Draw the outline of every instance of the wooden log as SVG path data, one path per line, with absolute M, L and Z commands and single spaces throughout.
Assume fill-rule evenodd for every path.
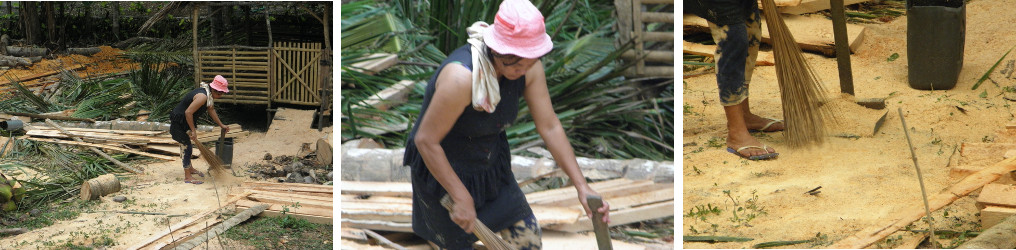
M 222 233 L 240 223 L 249 219 L 249 218 L 258 214 L 265 210 L 268 206 L 266 203 L 261 205 L 258 205 L 245 210 L 218 225 L 211 229 L 208 233 L 199 235 L 196 238 L 181 244 L 173 249 L 178 250 L 189 250 L 194 248 L 206 241 Z
M 97 47 L 89 47 L 85 48 L 67 48 L 67 52 L 70 54 L 74 54 L 90 56 L 98 53 L 101 52 L 101 48 Z
M 83 200 L 95 200 L 101 197 L 117 192 L 121 190 L 121 185 L 118 179 L 112 174 L 106 174 L 84 181 L 80 189 L 80 198 Z
M 866 247 L 905 227 L 915 221 L 921 218 L 925 215 L 925 207 L 917 201 L 899 212 L 891 217 L 884 219 L 875 225 L 862 230 L 831 245 L 830 248 L 852 248 L 857 249 Z M 930 211 L 935 211 L 968 194 L 999 178 L 1003 174 L 1007 174 L 1011 171 L 1016 170 L 1016 158 L 1010 158 L 994 164 L 987 168 L 965 178 L 944 191 L 929 198 Z
M 31 59 L 23 57 L 5 56 L 0 56 L 0 66 L 9 67 L 27 66 L 31 66 L 34 62 Z
M 835 42 L 834 40 L 831 20 L 822 17 L 787 15 L 782 15 L 783 19 L 791 33 L 803 50 L 818 52 L 828 56 L 834 55 L 835 51 Z M 865 27 L 860 25 L 851 24 L 847 24 L 849 46 L 852 52 L 856 52 L 860 47 L 864 39 Z M 683 21 L 685 31 L 700 31 L 709 32 L 709 26 L 705 19 L 689 14 L 684 14 Z M 771 43 L 771 37 L 769 33 L 764 20 L 763 19 L 762 30 L 762 42 Z
M 683 41 L 683 44 L 682 48 L 684 53 L 705 56 L 710 57 L 714 57 L 717 46 L 715 45 L 709 45 L 694 43 Z M 756 60 L 756 66 L 771 66 L 775 65 L 775 58 L 772 51 L 759 51 Z
M 7 46 L 6 48 L 8 55 L 12 56 L 23 57 L 46 56 L 50 51 L 46 48 L 35 48 L 29 47 L 11 46 Z
M 1009 217 L 988 229 L 983 232 L 975 238 L 961 245 L 956 248 L 963 249 L 1011 249 L 1016 248 L 1016 216 L 1009 216 Z
M 26 233 L 28 232 L 28 230 L 24 228 L 7 228 L 3 229 L 0 229 L 0 235 L 16 235 Z
M 137 169 L 133 167 L 127 165 L 111 157 L 97 148 L 98 147 L 110 147 L 105 145 L 93 144 L 89 145 L 81 139 L 76 137 L 71 137 L 79 143 L 85 144 L 82 146 L 87 146 L 90 150 L 108 160 L 118 166 L 133 173 L 138 174 L 144 174 L 143 170 Z M 49 119 L 46 119 L 45 122 L 51 126 L 58 129 L 65 133 L 70 134 L 70 133 Z M 115 148 L 114 146 L 109 148 Z

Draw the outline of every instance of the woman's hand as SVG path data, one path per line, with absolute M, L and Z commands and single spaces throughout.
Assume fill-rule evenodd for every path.
M 228 133 L 230 130 L 228 126 L 226 125 L 224 125 L 220 124 L 219 127 L 224 131 L 226 132 L 224 133 Z
M 586 196 L 591 195 L 601 196 L 596 192 L 587 186 L 583 188 L 578 188 L 578 198 L 583 206 L 589 218 L 593 220 L 593 214 L 590 209 Z M 604 199 L 603 202 L 602 207 L 597 211 L 603 214 L 602 218 L 604 223 L 610 224 L 609 215 L 610 208 L 608 203 Z
M 195 143 L 200 143 L 197 138 L 196 133 L 195 131 L 191 130 L 189 131 L 187 131 L 187 133 L 191 140 Z
M 454 204 L 450 215 L 453 222 L 460 226 L 465 232 L 470 234 L 473 233 L 473 225 L 476 219 L 476 214 L 474 205 L 472 197 L 468 196 L 465 198 L 460 199 L 462 200 L 456 199 L 454 200 Z

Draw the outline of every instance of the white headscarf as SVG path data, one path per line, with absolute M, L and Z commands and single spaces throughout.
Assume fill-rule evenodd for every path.
M 213 101 L 212 93 L 210 88 L 208 84 L 204 82 L 201 82 L 200 85 L 206 92 L 206 97 L 207 95 L 206 102 L 206 106 L 208 107 L 212 107 L 214 102 Z

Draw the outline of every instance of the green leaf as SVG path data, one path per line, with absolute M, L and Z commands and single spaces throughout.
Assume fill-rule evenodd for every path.
M 1014 48 L 1016 48 L 1016 45 L 1012 47 L 1001 57 L 996 62 L 989 70 L 982 75 L 982 76 L 975 84 L 972 88 L 972 90 L 976 90 L 982 82 L 984 82 L 990 75 L 994 70 L 1007 56 L 1013 49 Z
M 894 53 L 888 57 L 887 61 L 890 62 L 894 61 L 899 58 L 899 54 L 898 53 Z

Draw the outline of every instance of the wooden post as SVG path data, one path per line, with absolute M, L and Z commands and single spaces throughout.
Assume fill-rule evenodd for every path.
M 192 16 L 193 38 L 193 56 L 195 72 L 194 88 L 199 87 L 200 77 L 200 59 L 198 49 L 198 23 L 199 19 L 198 14 L 199 8 L 198 3 L 193 3 L 192 8 Z
M 129 166 L 113 158 L 100 150 L 93 147 L 88 147 L 91 151 L 114 163 L 116 165 L 124 169 L 136 174 L 144 174 L 142 170 L 139 170 Z M 82 139 L 66 130 L 62 127 L 58 125 L 50 119 L 46 119 L 46 123 L 72 138 L 76 141 L 84 143 Z
M 843 0 L 831 0 L 831 10 L 835 43 L 837 62 L 839 68 L 840 88 L 842 93 L 854 95 L 854 91 L 852 77 L 852 73 L 850 59 L 850 53 L 848 41 L 848 36 L 846 28 L 846 20 Z

